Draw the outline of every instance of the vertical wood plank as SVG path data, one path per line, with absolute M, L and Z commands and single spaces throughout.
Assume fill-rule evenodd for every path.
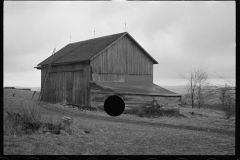
M 124 36 L 124 37 L 107 49 L 100 54 L 91 61 L 92 72 L 99 74 L 114 74 L 114 76 L 104 75 L 99 76 L 99 80 L 103 81 L 104 80 L 110 80 L 115 81 L 113 80 L 119 79 L 117 75 L 121 74 L 140 75 L 140 74 L 145 75 L 151 75 L 153 71 L 153 63 L 151 59 L 136 45 L 134 41 L 129 38 L 128 36 Z
M 54 91 L 55 87 L 54 89 L 55 86 L 54 85 L 55 76 L 54 78 L 54 73 L 51 73 L 51 77 L 52 75 L 51 80 L 51 103 L 54 103 L 55 96 Z

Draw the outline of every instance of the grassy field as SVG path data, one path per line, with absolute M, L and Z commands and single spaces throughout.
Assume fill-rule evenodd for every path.
M 122 115 L 116 118 L 112 118 L 103 112 L 85 112 L 74 109 L 68 108 L 59 104 L 51 104 L 37 101 L 38 93 L 31 99 L 33 92 L 29 91 L 13 90 L 4 89 L 4 111 L 15 112 L 21 113 L 22 109 L 27 107 L 32 106 L 45 117 L 50 117 L 52 121 L 56 121 L 63 116 L 67 116 L 73 119 L 74 132 L 70 135 L 60 134 L 49 134 L 37 133 L 26 135 L 15 135 L 4 134 L 4 154 L 7 155 L 235 155 L 235 138 L 234 134 L 228 134 L 222 133 L 192 130 L 179 127 L 161 127 L 153 125 L 146 125 L 146 123 L 151 124 L 167 124 L 173 126 L 193 126 L 196 128 L 204 128 L 225 130 L 234 133 L 235 126 L 233 125 L 231 120 L 225 120 L 222 112 L 217 111 L 192 109 L 190 108 L 181 108 L 180 112 L 187 117 L 178 117 L 141 118 L 131 115 Z M 196 113 L 202 114 L 202 116 L 193 116 L 188 113 L 193 111 Z M 81 131 L 83 130 L 89 131 L 86 133 Z M 103 117 L 102 119 L 98 117 Z M 14 91 L 15 93 L 13 98 Z

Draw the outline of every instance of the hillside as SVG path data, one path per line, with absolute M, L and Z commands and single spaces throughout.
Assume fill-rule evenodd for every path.
M 56 125 L 59 120 L 64 116 L 70 117 L 73 121 L 72 125 L 73 132 L 69 134 L 67 132 L 51 133 L 43 129 L 29 134 L 20 134 L 15 135 L 12 131 L 16 128 L 11 127 L 11 122 L 6 113 L 4 113 L 4 123 L 9 124 L 4 126 L 4 155 L 17 155 L 21 154 L 28 155 L 47 155 L 51 154 L 58 155 L 107 155 L 173 155 L 189 154 L 196 155 L 208 154 L 219 155 L 233 155 L 235 152 L 234 124 L 230 121 L 225 120 L 222 112 L 202 109 L 194 109 L 186 107 L 181 108 L 181 114 L 186 115 L 182 117 L 169 117 L 165 116 L 157 118 L 143 118 L 131 115 L 124 114 L 118 117 L 110 117 L 105 112 L 97 111 L 83 111 L 76 108 L 66 106 L 59 104 L 53 104 L 37 101 L 38 93 L 32 98 L 33 92 L 24 90 L 4 89 L 4 112 L 20 113 L 28 108 L 35 115 L 40 115 L 39 121 L 47 122 Z M 188 113 L 194 111 L 194 115 Z M 13 92 L 16 95 L 13 97 Z
M 184 85 L 181 85 L 177 86 L 162 86 L 162 87 L 167 89 L 171 91 L 182 95 L 187 93 L 188 90 L 186 86 Z

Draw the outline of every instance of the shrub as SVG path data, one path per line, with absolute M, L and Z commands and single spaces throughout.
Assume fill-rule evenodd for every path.
M 42 120 L 42 116 L 43 116 L 41 112 L 38 110 L 37 106 L 33 105 L 29 106 L 29 104 L 27 108 L 22 108 L 22 116 L 25 122 L 28 122 L 34 124 L 38 124 L 40 125 Z
M 133 115 L 138 113 L 139 111 L 139 109 L 137 108 L 133 108 L 129 109 L 125 109 L 123 112 L 123 114 L 128 114 Z
M 138 116 L 141 117 L 152 117 L 169 116 L 179 116 L 179 111 L 175 109 L 165 109 L 165 110 L 161 108 L 161 107 L 157 105 L 153 105 L 153 102 L 151 106 L 148 105 L 148 106 L 145 105 L 137 107 L 130 109 L 124 110 L 123 114 L 128 114 L 133 115 L 133 114 Z
M 224 105 L 221 105 L 221 110 L 225 113 L 226 119 L 228 119 L 235 114 L 235 105 L 234 101 L 232 97 L 228 96 L 226 99 L 226 101 Z
M 128 109 L 124 110 L 123 114 L 125 114 L 136 115 L 140 117 L 154 117 L 162 115 L 161 111 L 158 109 L 154 107 L 138 106 L 140 107 L 135 107 L 131 109 Z
M 140 112 L 136 114 L 140 117 L 146 117 L 146 114 L 142 112 Z

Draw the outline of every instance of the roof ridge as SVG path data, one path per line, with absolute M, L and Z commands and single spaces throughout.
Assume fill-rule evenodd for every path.
M 96 39 L 103 38 L 111 36 L 116 36 L 114 35 L 127 33 L 129 32 L 120 32 L 122 33 L 118 33 L 104 36 L 95 38 L 87 39 L 82 41 L 70 43 L 68 44 L 73 44 L 87 41 Z

